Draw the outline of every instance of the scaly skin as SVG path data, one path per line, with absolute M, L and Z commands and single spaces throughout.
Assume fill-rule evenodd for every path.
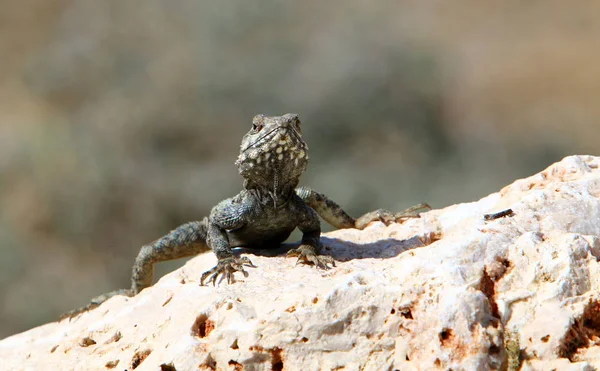
M 320 255 L 320 216 L 334 227 L 363 229 L 372 221 L 379 220 L 387 224 L 409 217 L 418 216 L 417 210 L 430 207 L 425 204 L 418 205 L 404 212 L 396 214 L 381 209 L 368 213 L 357 219 L 352 218 L 338 205 L 323 195 L 307 187 L 297 188 L 300 177 L 306 169 L 308 162 L 308 148 L 302 137 L 300 121 L 297 114 L 288 114 L 281 116 L 258 115 L 254 117 L 251 129 L 243 138 L 236 165 L 240 174 L 244 178 L 243 189 L 238 195 L 220 202 L 211 211 L 209 217 L 199 221 L 184 224 L 152 243 L 142 247 L 135 261 L 132 271 L 132 285 L 130 289 L 119 290 L 93 298 L 88 306 L 67 313 L 63 317 L 69 317 L 96 307 L 113 295 L 133 296 L 152 284 L 154 265 L 159 262 L 192 256 L 212 249 L 218 259 L 218 264 L 200 277 L 201 286 L 206 279 L 214 284 L 221 275 L 230 283 L 235 282 L 234 273 L 239 272 L 246 276 L 245 265 L 253 266 L 247 257 L 236 258 L 231 249 L 237 247 L 260 249 L 278 248 L 297 227 L 302 233 L 302 239 L 299 247 L 290 251 L 287 256 L 298 256 L 298 263 L 310 264 L 326 269 L 335 262 L 330 256 Z

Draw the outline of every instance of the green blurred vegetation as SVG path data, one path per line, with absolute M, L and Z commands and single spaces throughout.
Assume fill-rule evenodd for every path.
M 569 3 L 456 1 L 446 2 L 334 0 L 326 3 L 316 2 L 157 1 L 28 0 L 4 4 L 0 19 L 0 296 L 0 337 L 42 324 L 106 291 L 129 286 L 130 267 L 139 247 L 184 222 L 203 218 L 215 203 L 238 192 L 242 183 L 233 164 L 240 141 L 255 114 L 300 113 L 312 160 L 303 182 L 329 195 L 354 215 L 379 207 L 401 209 L 425 200 L 435 207 L 479 199 L 518 178 L 535 173 L 566 155 L 578 153 L 597 154 L 600 110 L 600 48 L 600 4 L 586 1 L 573 8 Z M 179 263 L 162 264 L 159 275 L 175 268 Z

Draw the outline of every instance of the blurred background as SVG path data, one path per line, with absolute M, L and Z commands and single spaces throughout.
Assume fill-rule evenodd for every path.
M 596 1 L 565 2 L 555 1 L 372 1 L 346 0 L 289 2 L 266 0 L 260 2 L 193 0 L 168 1 L 22 0 L 2 3 L 0 24 L 0 338 L 52 320 L 64 312 L 86 304 L 91 297 L 129 285 L 131 265 L 140 247 L 186 221 L 201 219 L 219 201 L 240 191 L 242 181 L 233 165 L 241 140 L 256 113 L 277 114 L 299 112 L 312 161 L 303 182 L 330 196 L 355 216 L 380 206 L 398 210 L 425 200 L 436 208 L 481 198 L 518 178 L 532 175 L 568 154 L 598 154 L 600 135 L 600 3 Z M 159 276 L 181 265 L 182 261 L 160 265 Z

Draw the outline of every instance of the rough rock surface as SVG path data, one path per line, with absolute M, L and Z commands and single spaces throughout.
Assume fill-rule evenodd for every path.
M 250 276 L 233 285 L 199 287 L 198 276 L 215 264 L 214 254 L 200 255 L 133 298 L 115 297 L 98 308 L 70 321 L 51 323 L 0 341 L 0 368 L 10 370 L 304 370 L 481 370 L 493 369 L 526 370 L 600 370 L 600 157 L 571 156 L 535 175 L 516 182 L 476 202 L 456 205 L 429 212 L 419 218 L 386 227 L 376 222 L 364 231 L 342 230 L 324 235 L 323 240 L 339 265 L 325 272 L 306 266 L 296 266 L 293 258 L 249 255 L 258 268 L 250 270 Z M 500 211 L 511 207 L 514 214 L 492 220 L 484 220 L 484 214 Z

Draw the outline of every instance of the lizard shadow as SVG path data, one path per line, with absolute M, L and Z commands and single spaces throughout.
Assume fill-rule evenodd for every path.
M 387 259 L 395 257 L 402 253 L 415 248 L 427 246 L 420 237 L 415 236 L 404 240 L 391 238 L 380 240 L 370 243 L 356 243 L 335 238 L 321 237 L 321 242 L 323 246 L 320 254 L 329 255 L 337 261 L 340 262 L 350 261 L 356 259 L 366 259 L 370 258 Z M 284 255 L 290 250 L 299 246 L 299 243 L 283 243 L 279 247 L 268 249 L 235 248 L 236 255 L 243 253 L 254 254 L 252 255 L 271 257 Z
M 358 259 L 367 259 L 372 258 L 383 259 L 387 259 L 395 257 L 407 251 L 420 247 L 427 246 L 417 235 L 407 239 L 388 238 L 369 243 L 356 243 L 334 238 L 321 237 L 323 247 L 322 252 L 332 256 L 335 260 L 340 262 Z

